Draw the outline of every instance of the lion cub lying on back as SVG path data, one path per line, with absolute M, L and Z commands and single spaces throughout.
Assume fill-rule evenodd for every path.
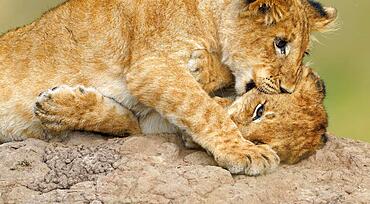
M 301 78 L 294 93 L 290 94 L 269 95 L 258 91 L 255 88 L 234 101 L 230 99 L 217 97 L 213 98 L 225 108 L 242 133 L 244 138 L 258 144 L 269 144 L 277 153 L 283 163 L 295 163 L 315 152 L 315 150 L 323 146 L 327 140 L 325 133 L 327 126 L 327 116 L 323 104 L 323 100 L 325 96 L 325 88 L 322 80 L 309 67 L 304 67 Z M 106 133 L 114 135 L 122 135 L 126 132 L 151 134 L 160 133 L 178 133 L 182 134 L 186 147 L 196 147 L 190 136 L 183 132 L 163 118 L 156 112 L 149 113 L 143 118 L 127 117 L 128 113 L 117 103 L 108 99 L 93 88 L 60 86 L 49 90 L 40 95 L 35 107 L 35 112 L 37 116 L 47 128 L 61 131 L 76 130 L 82 130 Z M 212 55 L 200 49 L 194 53 L 198 58 L 190 60 L 189 70 L 206 91 L 216 90 L 220 83 L 226 85 L 232 83 L 232 78 L 228 69 L 217 62 Z M 224 142 L 224 146 L 233 146 L 231 142 Z M 272 157 L 267 159 L 279 159 Z

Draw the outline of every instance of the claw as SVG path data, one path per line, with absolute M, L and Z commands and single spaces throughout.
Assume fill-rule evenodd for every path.
M 83 94 L 85 94 L 86 91 L 84 91 L 86 90 L 81 87 L 79 87 L 79 91 Z

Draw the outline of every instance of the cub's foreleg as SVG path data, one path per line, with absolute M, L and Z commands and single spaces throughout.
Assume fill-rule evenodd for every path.
M 195 143 L 190 135 L 185 132 L 182 132 L 181 135 L 182 139 L 184 143 L 185 147 L 193 149 L 195 149 L 199 148 L 199 145 Z M 214 100 L 220 105 L 224 108 L 225 108 L 232 104 L 233 100 L 227 98 L 217 97 L 213 97 L 213 101 Z
M 82 86 L 72 87 L 63 85 L 46 91 L 44 92 L 38 97 L 34 107 L 34 113 L 40 120 L 45 129 L 52 132 L 60 132 L 72 130 L 79 130 L 96 132 L 122 136 L 126 133 L 135 134 L 140 132 L 139 124 L 133 113 L 114 100 L 103 95 L 94 88 L 86 88 Z
M 186 69 L 177 63 L 168 59 L 146 56 L 144 60 L 135 60 L 135 64 L 131 67 L 125 70 L 126 81 L 129 92 L 143 104 L 154 108 L 171 122 L 187 132 L 191 135 L 194 141 L 212 154 L 219 165 L 226 168 L 232 173 L 244 173 L 250 175 L 257 175 L 268 172 L 277 167 L 279 163 L 279 159 L 276 153 L 267 145 L 256 145 L 244 139 L 237 127 L 230 118 L 225 110 L 213 100 L 208 95 L 201 87 Z

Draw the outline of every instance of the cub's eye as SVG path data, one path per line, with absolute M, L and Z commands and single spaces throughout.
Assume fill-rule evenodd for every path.
M 287 55 L 289 53 L 289 49 L 288 42 L 286 39 L 280 38 L 276 38 L 274 42 L 274 45 L 278 54 L 286 56 L 284 55 Z
M 255 109 L 253 114 L 252 119 L 253 121 L 257 120 L 261 118 L 264 112 L 265 107 L 264 106 L 266 105 L 262 104 L 258 104 Z
M 275 41 L 275 44 L 277 48 L 281 49 L 285 48 L 288 42 L 286 40 L 279 38 L 278 37 Z

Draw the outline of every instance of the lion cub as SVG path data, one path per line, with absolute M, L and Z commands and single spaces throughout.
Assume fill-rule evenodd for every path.
M 45 103 L 49 112 L 42 112 L 40 107 L 39 117 L 49 117 L 42 124 L 32 113 L 35 99 L 40 92 L 51 87 L 63 85 L 74 87 L 81 85 L 88 87 L 95 87 L 94 91 L 107 97 L 95 98 L 88 91 L 85 97 L 90 97 L 91 101 L 80 103 L 77 107 L 91 106 L 104 100 L 109 101 L 104 114 L 116 114 L 126 112 L 125 117 L 130 118 L 137 116 L 143 117 L 154 111 L 191 135 L 192 139 L 213 154 L 218 164 L 233 173 L 241 173 L 255 175 L 270 171 L 278 165 L 275 152 L 266 145 L 256 145 L 244 139 L 237 126 L 222 107 L 212 100 L 192 76 L 187 68 L 190 54 L 197 49 L 203 49 L 217 54 L 219 62 L 228 65 L 235 77 L 238 94 L 246 93 L 247 84 L 254 83 L 261 90 L 267 93 L 292 92 L 298 78 L 303 57 L 309 43 L 310 32 L 323 29 L 335 19 L 336 13 L 334 8 L 325 8 L 311 0 L 230 0 L 226 1 L 202 0 L 157 0 L 143 1 L 121 0 L 69 0 L 45 14 L 38 20 L 24 27 L 8 32 L 0 37 L 0 141 L 4 142 L 24 139 L 28 137 L 42 137 L 46 132 L 57 131 L 63 122 L 57 117 L 52 117 L 55 112 L 55 103 L 72 101 L 81 94 L 86 93 L 83 89 L 71 89 L 77 96 L 55 97 L 54 103 Z M 68 88 L 55 90 L 56 95 L 63 95 Z M 92 124 L 88 127 L 94 130 L 96 125 Z M 132 123 L 127 129 L 133 128 L 136 123 Z M 222 145 L 226 142 L 233 144 L 228 146 Z M 66 114 L 77 114 L 81 112 L 70 113 L 66 110 Z M 79 121 L 74 121 L 77 128 Z M 266 161 L 265 157 L 274 158 Z
M 256 144 L 266 144 L 272 147 L 278 154 L 282 162 L 291 164 L 296 163 L 312 154 L 326 143 L 327 139 L 326 132 L 328 121 L 323 102 L 325 95 L 325 87 L 323 82 L 312 69 L 305 67 L 301 78 L 294 93 L 290 94 L 269 95 L 258 91 L 254 89 L 233 101 L 232 99 L 215 97 L 215 101 L 225 108 L 242 133 L 244 138 Z M 137 118 L 126 116 L 131 115 L 117 103 L 108 99 L 93 88 L 60 86 L 45 92 L 40 96 L 36 105 L 36 115 L 44 122 L 58 121 L 58 123 L 45 123 L 46 126 L 54 126 L 62 131 L 81 130 L 91 131 L 121 136 L 128 132 L 135 134 L 142 133 L 139 127 Z M 146 128 L 146 134 L 167 133 L 181 133 L 186 146 L 192 148 L 199 147 L 193 141 L 190 136 L 183 132 L 156 113 L 151 120 L 145 119 L 140 120 L 140 126 Z M 234 145 L 227 141 L 221 145 Z M 272 157 L 266 157 L 270 159 L 279 159 Z
M 254 89 L 236 99 L 215 97 L 212 99 L 225 108 L 242 133 L 244 138 L 256 144 L 266 144 L 272 147 L 278 154 L 282 162 L 293 164 L 310 155 L 317 149 L 323 146 L 327 140 L 326 134 L 327 122 L 327 115 L 324 108 L 323 101 L 325 94 L 325 87 L 323 82 L 313 70 L 307 67 L 303 67 L 303 71 L 295 92 L 291 94 L 285 94 L 271 95 L 263 93 Z M 107 98 L 93 88 L 60 86 L 49 90 L 39 96 L 35 108 L 36 116 L 50 129 L 62 131 L 79 130 L 91 131 L 121 136 L 125 133 L 143 133 L 147 134 L 166 133 L 178 133 L 182 135 L 186 147 L 193 148 L 199 147 L 186 132 L 181 130 L 154 111 L 141 118 L 127 117 L 131 116 L 120 104 Z M 232 76 L 228 69 L 215 61 L 215 56 L 203 50 L 196 50 L 193 55 L 197 58 L 191 58 L 188 67 L 194 77 L 209 93 L 219 88 L 213 83 L 217 81 L 225 86 L 232 84 Z M 225 146 L 234 145 L 228 142 L 221 144 Z M 219 92 L 225 95 L 233 95 L 226 92 Z M 267 157 L 269 159 L 277 159 L 279 158 Z

